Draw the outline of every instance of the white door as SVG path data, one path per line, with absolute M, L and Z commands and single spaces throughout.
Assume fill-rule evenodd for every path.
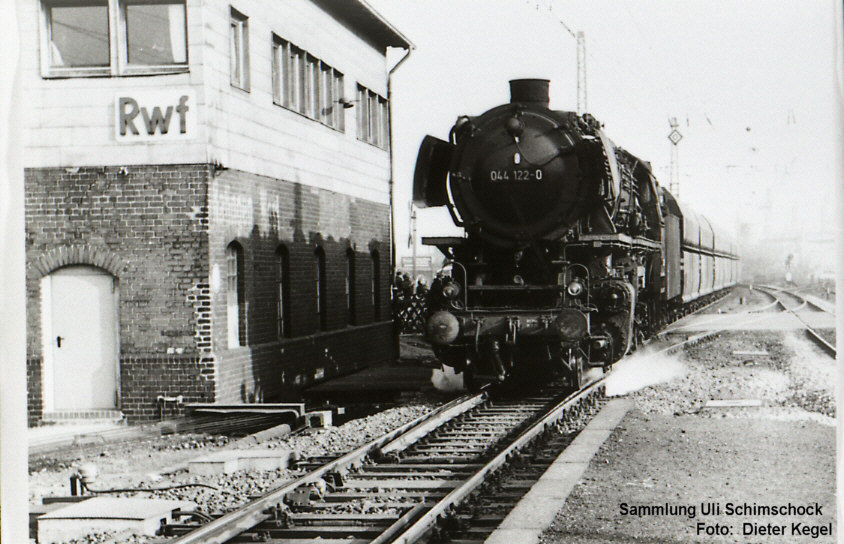
M 51 346 L 51 373 L 52 392 L 46 391 L 51 397 L 53 410 L 76 410 L 111 409 L 116 408 L 118 347 L 117 334 L 117 291 L 114 278 L 105 271 L 93 267 L 73 266 L 61 269 L 51 274 L 49 291 L 51 324 L 45 331 L 50 337 L 45 338 L 45 346 Z

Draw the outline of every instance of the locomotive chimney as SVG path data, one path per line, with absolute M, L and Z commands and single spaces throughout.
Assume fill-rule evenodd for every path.
M 511 103 L 530 103 L 547 108 L 549 105 L 549 80 L 543 79 L 519 79 L 515 80 L 510 80 Z

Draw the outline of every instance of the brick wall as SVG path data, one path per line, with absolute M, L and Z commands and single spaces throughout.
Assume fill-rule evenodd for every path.
M 31 426 L 36 425 L 42 416 L 43 410 L 42 398 L 41 377 L 42 359 L 39 357 L 27 357 L 27 385 L 29 393 L 28 396 L 28 424 Z
M 208 165 L 147 166 L 28 169 L 26 175 L 28 370 L 31 419 L 37 419 L 43 406 L 40 297 L 40 279 L 66 264 L 85 264 L 100 267 L 119 279 L 120 407 L 132 423 L 161 417 L 156 397 L 182 395 L 186 402 L 236 402 L 280 399 L 310 383 L 390 359 L 394 356 L 389 306 L 389 207 L 338 193 L 236 171 L 216 171 Z M 228 347 L 225 251 L 232 240 L 242 245 L 247 334 L 244 347 Z M 287 254 L 289 335 L 280 339 L 278 323 L 279 248 Z M 316 248 L 325 252 L 326 323 L 323 331 L 316 308 Z M 346 295 L 346 258 L 353 255 L 355 324 L 350 323 Z M 373 298 L 373 255 L 378 258 L 378 296 Z M 378 300 L 378 320 L 372 299 Z
M 372 250 L 376 251 L 380 262 L 379 297 L 381 320 L 389 320 L 389 207 L 341 194 L 237 171 L 224 171 L 212 180 L 209 193 L 211 276 L 218 278 L 211 286 L 214 355 L 218 362 L 219 381 L 218 402 L 240 402 L 255 399 L 276 399 L 299 386 L 392 357 L 391 326 L 388 322 L 375 323 L 372 302 Z M 247 322 L 246 346 L 233 347 L 228 346 L 225 279 L 225 250 L 233 240 L 243 247 Z M 282 245 L 288 260 L 289 289 L 288 311 L 289 337 L 279 339 L 278 328 L 279 249 Z M 319 246 L 325 254 L 326 326 L 322 331 L 317 310 L 316 251 Z M 346 257 L 349 250 L 354 256 L 355 270 L 353 292 L 356 312 L 355 326 L 350 325 L 345 291 Z
M 208 234 L 207 185 L 209 166 L 201 164 L 114 167 L 44 168 L 26 170 L 27 332 L 28 357 L 32 360 L 41 360 L 40 279 L 63 266 L 77 264 L 93 265 L 106 270 L 117 278 L 119 286 L 119 332 L 121 361 L 151 361 L 186 369 L 188 378 L 199 379 L 199 375 L 170 356 L 179 353 L 196 359 L 210 350 L 210 295 L 208 289 Z M 127 387 L 121 386 L 130 420 L 140 413 L 147 414 L 160 392 L 149 391 L 146 399 L 126 396 Z M 32 370 L 29 388 L 31 402 L 41 394 L 40 372 Z M 213 378 L 199 387 L 198 396 L 213 396 Z
M 158 419 L 164 416 L 170 417 L 183 414 L 183 409 L 171 403 L 164 404 L 156 402 L 159 396 L 168 397 L 183 396 L 184 402 L 214 402 L 214 363 L 213 358 L 194 355 L 181 355 L 171 354 L 151 356 L 129 356 L 121 357 L 120 365 L 121 383 L 121 407 L 130 422 Z

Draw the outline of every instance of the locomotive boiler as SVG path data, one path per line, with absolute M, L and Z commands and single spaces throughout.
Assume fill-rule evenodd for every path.
M 455 224 L 464 229 L 463 237 L 423 237 L 424 244 L 436 246 L 447 258 L 448 265 L 432 285 L 427 298 L 426 336 L 442 363 L 462 372 L 469 384 L 522 374 L 533 376 L 540 371 L 560 371 L 574 385 L 580 387 L 585 366 L 608 367 L 668 321 L 708 301 L 736 282 L 738 271 L 735 244 L 718 229 L 680 203 L 657 183 L 649 164 L 612 143 L 595 117 L 549 109 L 548 80 L 529 79 L 510 81 L 511 100 L 478 116 L 459 116 L 446 141 L 427 135 L 420 146 L 414 177 L 414 201 L 418 207 L 446 206 Z

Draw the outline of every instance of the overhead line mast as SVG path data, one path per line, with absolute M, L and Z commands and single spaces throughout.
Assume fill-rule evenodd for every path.
M 576 35 L 577 43 L 577 113 L 581 115 L 587 112 L 587 89 L 586 66 L 586 55 L 585 36 L 583 31 L 578 31 Z

